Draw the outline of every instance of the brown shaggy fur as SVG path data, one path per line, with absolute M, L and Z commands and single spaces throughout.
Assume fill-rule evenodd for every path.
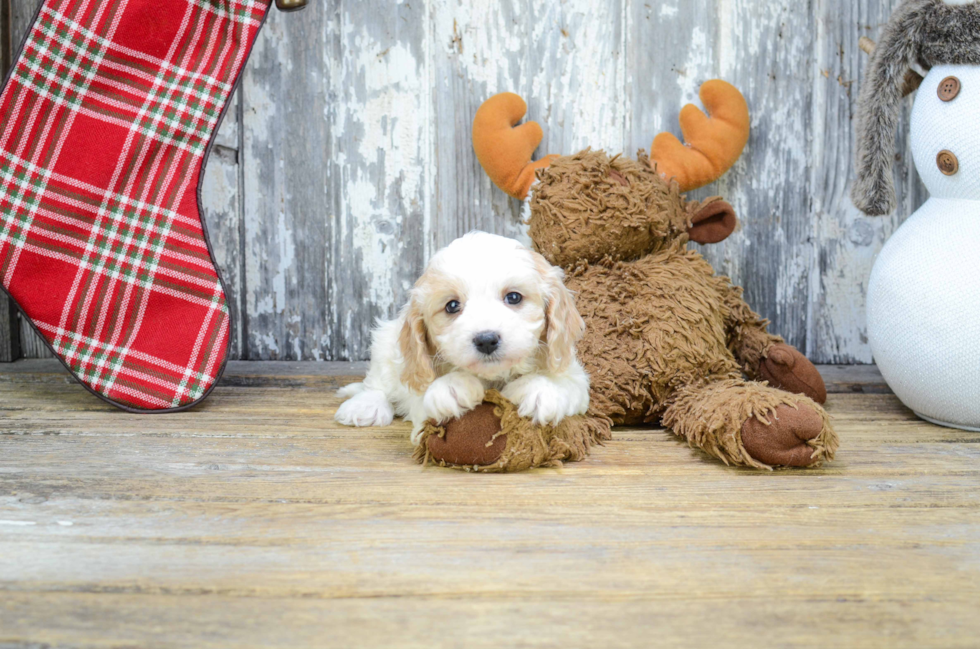
M 560 466 L 564 462 L 576 462 L 585 459 L 593 446 L 610 438 L 609 425 L 605 419 L 581 416 L 566 419 L 557 426 L 539 426 L 517 414 L 517 407 L 495 390 L 489 390 L 483 401 L 495 405 L 494 412 L 500 420 L 500 428 L 487 444 L 488 448 L 498 436 L 507 435 L 506 445 L 499 459 L 492 464 L 484 466 L 463 466 L 437 462 L 430 457 L 428 451 L 428 438 L 433 435 L 445 436 L 445 429 L 432 423 L 426 426 L 420 443 L 416 448 L 414 459 L 422 465 L 435 464 L 440 466 L 475 472 L 494 473 L 518 472 L 540 467 Z
M 647 159 L 636 161 L 618 156 L 611 159 L 603 152 L 586 150 L 576 155 L 556 158 L 548 168 L 539 172 L 540 183 L 534 187 L 529 234 L 537 250 L 553 265 L 569 268 L 581 262 L 593 262 L 608 258 L 613 260 L 638 258 L 651 250 L 658 242 L 686 233 L 691 217 L 675 183 L 668 185 L 652 172 Z
M 796 408 L 809 406 L 822 417 L 823 427 L 818 436 L 806 443 L 813 449 L 811 457 L 812 467 L 827 459 L 832 459 L 838 447 L 838 441 L 825 411 L 808 397 L 778 390 L 761 384 L 737 379 L 727 379 L 703 384 L 688 385 L 677 391 L 663 417 L 662 424 L 687 440 L 690 446 L 699 448 L 728 464 L 764 469 L 772 468 L 748 454 L 742 443 L 742 425 L 748 418 L 755 418 L 769 425 L 777 407 L 784 404 Z
M 534 246 L 549 262 L 565 269 L 567 286 L 576 294 L 577 307 L 587 326 L 578 348 L 579 357 L 591 377 L 591 402 L 588 416 L 569 418 L 556 427 L 535 426 L 494 390 L 486 394 L 500 420 L 500 428 L 479 429 L 479 439 L 488 439 L 487 450 L 504 434 L 508 438 L 500 459 L 488 466 L 454 466 L 461 469 L 485 472 L 508 472 L 584 459 L 590 448 L 608 437 L 610 424 L 627 425 L 659 421 L 694 446 L 728 464 L 764 469 L 774 468 L 748 453 L 742 439 L 745 422 L 755 419 L 777 431 L 777 408 L 812 409 L 819 417 L 803 439 L 786 427 L 764 439 L 784 443 L 787 439 L 805 464 L 808 450 L 811 467 L 832 459 L 839 443 L 824 409 L 809 398 L 752 381 L 771 348 L 783 340 L 767 332 L 767 323 L 742 300 L 742 289 L 718 274 L 698 252 L 688 249 L 688 230 L 700 205 L 681 196 L 676 184 L 663 181 L 651 168 L 643 151 L 638 161 L 586 149 L 578 155 L 554 158 L 550 166 L 537 172 L 539 183 L 533 188 L 529 226 Z M 439 435 L 451 447 L 454 439 L 441 427 L 429 425 L 415 455 L 420 464 L 435 462 L 428 452 L 430 436 Z
M 771 468 L 751 457 L 741 444 L 741 424 L 751 416 L 764 420 L 779 404 L 812 406 L 825 420 L 824 431 L 809 444 L 814 448 L 814 464 L 832 458 L 838 442 L 822 408 L 810 399 L 744 380 L 755 377 L 768 350 L 783 339 L 767 333 L 767 324 L 742 300 L 742 290 L 714 270 L 698 252 L 688 249 L 687 229 L 697 205 L 686 201 L 673 183 L 668 184 L 651 170 L 642 153 L 639 162 L 587 150 L 579 154 L 555 159 L 550 167 L 539 171 L 531 199 L 530 233 L 535 247 L 547 260 L 566 269 L 568 287 L 577 294 L 577 306 L 588 327 L 577 351 L 592 380 L 590 414 L 622 426 L 660 421 L 691 444 L 730 464 Z

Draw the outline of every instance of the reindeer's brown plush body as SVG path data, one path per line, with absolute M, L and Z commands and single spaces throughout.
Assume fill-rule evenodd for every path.
M 659 138 L 654 144 L 654 164 L 642 152 L 638 161 L 590 151 L 538 163 L 530 199 L 530 234 L 536 249 L 552 263 L 565 269 L 567 285 L 577 294 L 577 306 L 587 325 L 578 353 L 592 380 L 590 417 L 617 425 L 659 422 L 704 451 L 730 464 L 764 468 L 779 466 L 813 466 L 833 457 L 838 440 L 821 405 L 827 394 L 818 372 L 804 356 L 767 331 L 767 322 L 754 313 L 727 277 L 719 276 L 700 254 L 687 248 L 689 240 L 711 243 L 723 240 L 736 226 L 734 210 L 720 199 L 688 203 L 680 191 L 714 179 L 732 165 L 747 140 L 747 108 L 744 115 L 745 139 L 734 136 L 736 153 L 716 142 L 714 152 L 705 139 L 718 125 L 687 110 L 682 119 L 689 142 L 701 138 L 705 145 L 688 153 Z M 480 150 L 487 134 L 475 132 L 478 154 L 494 181 L 518 197 L 527 192 L 527 173 Z M 702 97 L 716 119 L 739 122 L 744 101 L 733 87 L 723 84 L 709 87 Z M 508 107 L 491 122 L 510 128 L 516 121 L 513 108 Z M 437 454 L 445 462 L 446 447 L 454 442 L 441 428 Z M 515 431 L 518 436 L 548 437 L 552 430 Z M 489 138 L 496 145 L 528 125 Z M 604 431 L 593 425 L 588 442 L 602 440 Z M 664 168 L 673 169 L 669 178 L 661 177 Z

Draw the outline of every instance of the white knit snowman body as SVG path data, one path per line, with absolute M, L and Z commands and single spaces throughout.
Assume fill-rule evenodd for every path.
M 885 245 L 874 266 L 868 289 L 868 326 L 872 353 L 885 379 L 897 396 L 920 417 L 938 424 L 980 431 L 980 67 L 971 65 L 937 65 L 930 70 L 916 96 L 911 125 L 912 150 L 916 167 L 932 197 L 898 229 Z

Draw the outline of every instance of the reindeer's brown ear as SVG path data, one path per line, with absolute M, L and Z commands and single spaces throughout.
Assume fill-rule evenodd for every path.
M 399 345 L 404 361 L 404 365 L 401 380 L 413 390 L 420 393 L 424 392 L 435 379 L 435 374 L 428 335 L 422 311 L 417 299 L 414 294 L 404 313 L 404 322 L 399 339 Z
M 700 244 L 712 244 L 721 242 L 728 238 L 734 231 L 737 225 L 737 218 L 733 207 L 725 201 L 715 197 L 694 205 L 691 218 L 691 225 L 688 229 L 688 233 L 691 240 Z
M 488 176 L 497 186 L 511 196 L 522 200 L 527 196 L 538 169 L 547 167 L 555 156 L 548 156 L 536 162 L 531 162 L 531 156 L 543 138 L 541 127 L 533 121 L 517 126 L 527 111 L 527 105 L 521 97 L 512 93 L 500 93 L 490 98 L 478 109 L 473 123 L 472 136 L 474 149 L 478 159 Z

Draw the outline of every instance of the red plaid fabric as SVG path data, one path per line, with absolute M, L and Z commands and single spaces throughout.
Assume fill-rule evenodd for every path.
M 210 140 L 272 0 L 45 0 L 0 98 L 0 282 L 47 342 L 82 383 L 116 405 L 133 410 L 164 410 L 185 407 L 202 399 L 219 378 L 227 356 L 230 314 L 207 241 L 198 207 L 197 190 Z

